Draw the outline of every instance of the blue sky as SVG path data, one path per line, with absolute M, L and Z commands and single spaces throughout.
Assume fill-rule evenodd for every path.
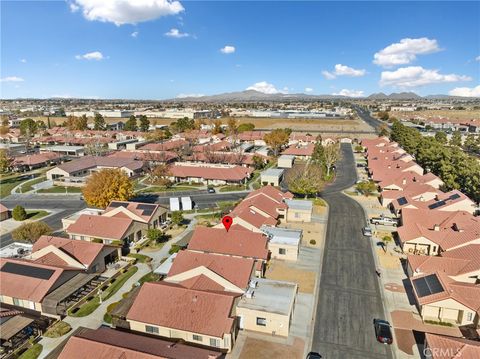
M 77 0 L 73 1 L 1 1 L 1 98 L 62 96 L 71 97 L 162 99 L 191 94 L 213 94 L 254 88 L 266 92 L 367 95 L 374 92 L 413 91 L 422 95 L 433 94 L 480 95 L 480 2 L 289 2 L 181 1 L 153 0 L 154 6 L 147 9 L 144 0 L 124 0 L 123 4 L 106 7 L 102 0 Z

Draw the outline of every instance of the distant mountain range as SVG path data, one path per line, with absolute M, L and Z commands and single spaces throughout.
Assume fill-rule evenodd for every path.
M 443 95 L 430 95 L 423 97 L 411 92 L 392 93 L 389 95 L 382 93 L 374 93 L 367 97 L 350 97 L 339 95 L 331 95 L 327 94 L 319 95 L 313 95 L 301 93 L 291 94 L 278 93 L 274 94 L 268 94 L 253 90 L 246 90 L 244 91 L 225 93 L 214 95 L 195 97 L 186 97 L 171 99 L 165 101 L 186 102 L 254 102 L 263 101 L 267 102 L 294 101 L 305 101 L 345 99 L 361 99 L 384 100 L 401 100 L 440 99 L 466 99 L 466 98 Z

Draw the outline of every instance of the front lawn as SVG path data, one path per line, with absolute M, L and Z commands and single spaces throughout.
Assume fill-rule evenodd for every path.
M 27 210 L 27 219 L 34 220 L 36 220 L 44 217 L 48 215 L 49 213 L 48 211 L 40 210 Z
M 32 180 L 25 182 L 20 188 L 21 193 L 29 192 L 29 191 L 33 190 L 33 185 L 46 181 L 46 177 L 44 176 L 40 176 Z
M 38 344 L 35 344 L 21 355 L 18 359 L 34 359 L 38 358 L 41 353 L 43 349 L 43 347 L 42 345 L 37 343 Z
M 160 275 L 156 273 L 152 272 L 148 273 L 139 279 L 139 283 L 142 284 L 146 282 L 150 282 L 159 281 L 160 279 Z
M 228 186 L 221 187 L 219 190 L 219 192 L 223 192 L 240 191 L 245 190 L 245 185 L 226 185 Z
M 81 193 L 81 188 L 77 187 L 70 187 L 58 186 L 54 186 L 50 188 L 40 189 L 36 192 L 38 193 Z
M 53 338 L 57 338 L 62 336 L 68 333 L 72 328 L 68 323 L 61 321 L 59 321 L 49 328 L 44 334 L 45 337 Z
M 196 190 L 199 188 L 182 186 L 174 187 L 169 187 L 153 186 L 151 187 L 143 188 L 139 190 L 139 192 L 144 193 L 154 193 L 165 192 L 186 191 Z
M 18 185 L 19 185 L 25 180 L 25 176 L 23 175 L 19 175 L 21 176 L 11 176 L 4 178 L 0 180 L 0 198 L 2 198 L 6 197 L 11 194 L 12 189 Z

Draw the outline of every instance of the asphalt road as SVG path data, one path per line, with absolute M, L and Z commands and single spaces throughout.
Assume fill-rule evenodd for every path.
M 364 108 L 357 106 L 353 106 L 360 118 L 366 122 L 366 123 L 372 127 L 378 132 L 381 125 L 385 124 L 385 123 L 379 120 L 374 118 L 370 115 L 369 111 L 364 109 Z
M 20 205 L 27 209 L 43 209 L 57 212 L 41 220 L 45 222 L 55 231 L 62 229 L 61 219 L 86 207 L 85 201 L 80 200 L 80 195 L 46 195 L 33 194 L 29 195 L 11 195 L 0 202 L 11 210 L 17 205 Z M 166 193 L 159 195 L 153 194 L 149 194 L 138 196 L 134 200 L 139 202 L 143 201 L 151 203 L 157 203 L 169 205 L 169 198 L 175 196 L 191 196 L 192 200 L 198 209 L 203 209 L 215 207 L 218 202 L 231 201 L 238 201 L 246 196 L 248 192 L 219 193 L 209 194 L 204 191 L 194 191 L 190 192 L 184 192 Z M 13 241 L 10 233 L 0 236 L 0 248 L 9 244 Z
M 353 153 L 349 144 L 342 144 L 343 157 L 337 168 L 336 181 L 322 192 L 322 196 L 329 205 L 329 214 L 319 292 L 319 297 L 312 343 L 312 351 L 318 352 L 326 359 L 339 359 L 392 358 L 391 348 L 377 342 L 374 333 L 373 318 L 385 319 L 378 281 L 376 276 L 374 259 L 369 240 L 361 235 L 361 229 L 366 223 L 364 211 L 358 203 L 340 192 L 349 187 L 356 181 Z

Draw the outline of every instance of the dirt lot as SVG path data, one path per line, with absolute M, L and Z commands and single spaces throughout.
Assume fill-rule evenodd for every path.
M 401 265 L 400 258 L 397 256 L 388 251 L 386 253 L 381 249 L 377 248 L 376 250 L 377 256 L 379 259 L 381 267 L 387 269 L 400 269 Z
M 252 123 L 259 129 L 291 128 L 297 130 L 311 131 L 312 133 L 326 131 L 367 131 L 372 129 L 360 120 L 340 119 L 282 119 L 260 118 L 246 118 L 237 118 L 239 124 L 244 123 Z M 176 120 L 175 119 L 155 118 L 150 118 L 151 123 L 154 123 L 158 125 L 168 125 Z M 64 117 L 50 117 L 50 121 L 54 121 L 56 125 L 61 124 L 68 118 Z M 105 118 L 107 123 L 114 123 L 120 121 L 126 122 L 128 118 Z M 42 117 L 32 117 L 33 119 L 38 120 L 47 121 L 46 117 L 40 116 Z M 93 124 L 93 118 L 89 118 L 88 122 Z M 222 123 L 226 124 L 227 119 L 222 119 Z
M 427 110 L 425 111 L 403 112 L 404 111 L 395 112 L 391 112 L 392 116 L 400 118 L 408 118 L 422 117 L 426 119 L 433 118 L 448 118 L 453 121 L 461 121 L 473 119 L 480 119 L 480 110 Z
M 324 237 L 325 224 L 321 223 L 282 223 L 279 227 L 294 229 L 299 229 L 303 230 L 303 235 L 301 245 L 309 247 L 318 247 L 321 241 Z M 314 245 L 310 244 L 310 240 L 315 240 L 316 244 Z M 327 210 L 323 207 L 325 212 Z
M 304 341 L 296 337 L 292 346 L 278 343 L 261 340 L 248 337 L 245 342 L 243 349 L 240 355 L 240 359 L 260 359 L 283 358 L 292 358 L 290 359 L 302 358 L 304 349 Z
M 315 281 L 315 272 L 302 270 L 295 268 L 294 264 L 286 262 L 280 260 L 272 259 L 269 264 L 266 272 L 265 277 L 269 279 L 287 281 L 297 283 L 299 287 L 299 292 L 308 293 L 313 293 L 314 289 Z

